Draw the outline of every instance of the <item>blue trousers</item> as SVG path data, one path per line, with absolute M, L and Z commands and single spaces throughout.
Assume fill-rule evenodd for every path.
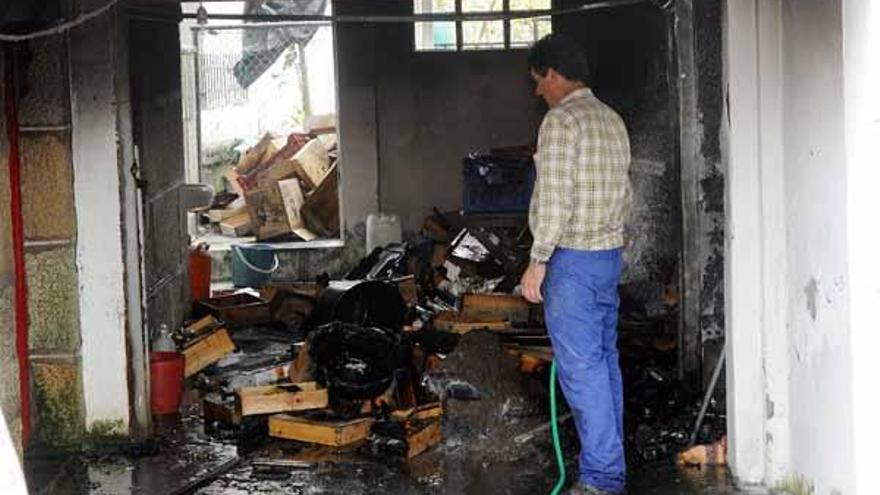
M 622 266 L 621 249 L 601 251 L 587 251 L 557 248 L 549 261 L 543 288 L 545 318 L 557 365 L 560 385 L 573 414 L 581 445 L 579 461 L 579 482 L 614 493 L 623 492 L 626 482 L 626 471 L 623 440 L 623 391 L 617 346 L 617 327 L 619 300 L 618 287 Z

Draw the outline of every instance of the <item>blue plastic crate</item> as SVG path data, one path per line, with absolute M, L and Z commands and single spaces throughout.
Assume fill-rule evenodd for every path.
M 463 160 L 463 214 L 500 213 L 520 213 L 528 210 L 536 176 L 535 166 L 530 158 L 512 158 L 472 154 Z

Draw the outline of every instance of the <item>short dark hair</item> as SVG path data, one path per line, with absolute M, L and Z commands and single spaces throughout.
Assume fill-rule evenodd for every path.
M 545 36 L 533 44 L 528 55 L 528 68 L 541 76 L 546 76 L 547 70 L 551 68 L 567 79 L 587 83 L 589 75 L 589 67 L 587 58 L 581 46 L 574 40 L 564 35 L 554 33 Z

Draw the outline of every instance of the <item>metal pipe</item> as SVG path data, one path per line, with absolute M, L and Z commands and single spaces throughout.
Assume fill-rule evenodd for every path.
M 406 15 L 332 15 L 310 14 L 227 14 L 211 13 L 201 16 L 195 13 L 183 13 L 182 18 L 187 19 L 205 19 L 255 21 L 269 22 L 284 21 L 323 21 L 337 23 L 399 23 L 422 22 L 449 22 L 475 20 L 502 20 L 535 18 L 578 13 L 645 3 L 649 3 L 649 0 L 608 0 L 573 7 L 554 9 L 514 11 L 507 12 L 501 11 L 457 13 L 429 13 Z
M 22 430 L 22 444 L 27 445 L 31 434 L 30 379 L 28 335 L 28 309 L 26 275 L 24 233 L 21 188 L 21 164 L 19 148 L 19 134 L 14 73 L 16 52 L 13 46 L 7 46 L 5 57 L 5 108 L 9 148 L 9 179 L 12 225 L 14 277 L 15 292 L 14 296 L 16 339 L 16 346 L 19 368 L 20 411 Z
M 697 435 L 700 427 L 705 416 L 709 401 L 714 393 L 715 388 L 725 361 L 726 352 L 722 346 L 721 355 L 713 371 L 709 387 L 707 390 L 702 403 L 700 411 L 693 428 L 689 439 L 688 446 L 692 446 L 695 444 Z
M 333 26 L 333 22 L 323 21 L 282 21 L 278 22 L 257 22 L 237 24 L 221 25 L 195 25 L 189 27 L 194 31 L 210 31 L 237 30 L 257 28 L 272 28 L 295 27 L 328 27 Z

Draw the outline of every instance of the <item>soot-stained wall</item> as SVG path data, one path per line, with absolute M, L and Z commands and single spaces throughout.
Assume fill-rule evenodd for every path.
M 369 213 L 378 209 L 401 216 L 404 230 L 415 231 L 434 206 L 444 210 L 461 208 L 462 189 L 461 162 L 466 153 L 501 146 L 533 143 L 546 106 L 534 95 L 527 68 L 527 49 L 454 52 L 414 52 L 412 24 L 403 23 L 386 25 L 340 25 L 337 30 L 339 74 L 340 130 L 343 161 L 343 209 L 349 229 L 356 229 Z M 667 81 L 669 46 L 665 13 L 649 4 L 554 17 L 554 30 L 580 40 L 592 61 L 596 94 L 623 115 L 631 135 L 634 160 L 632 170 L 635 199 L 633 216 L 628 229 L 631 240 L 625 277 L 635 309 L 651 313 L 662 312 L 661 295 L 665 284 L 675 283 L 680 223 L 674 123 L 670 116 L 673 105 Z M 336 3 L 337 13 L 369 13 L 411 14 L 412 2 L 399 0 L 378 5 L 358 2 Z
M 626 267 L 623 278 L 625 310 L 633 310 L 651 315 L 664 313 L 662 294 L 667 285 L 677 285 L 676 263 L 680 252 L 680 203 L 675 121 L 672 114 L 675 108 L 674 89 L 669 85 L 670 55 L 667 13 L 652 4 L 637 5 L 558 16 L 554 21 L 554 31 L 575 38 L 584 46 L 590 62 L 591 75 L 589 83 L 598 97 L 617 111 L 625 121 L 630 135 L 632 156 L 633 211 L 627 226 L 629 244 L 626 250 Z M 560 1 L 558 7 L 578 6 L 583 1 Z

